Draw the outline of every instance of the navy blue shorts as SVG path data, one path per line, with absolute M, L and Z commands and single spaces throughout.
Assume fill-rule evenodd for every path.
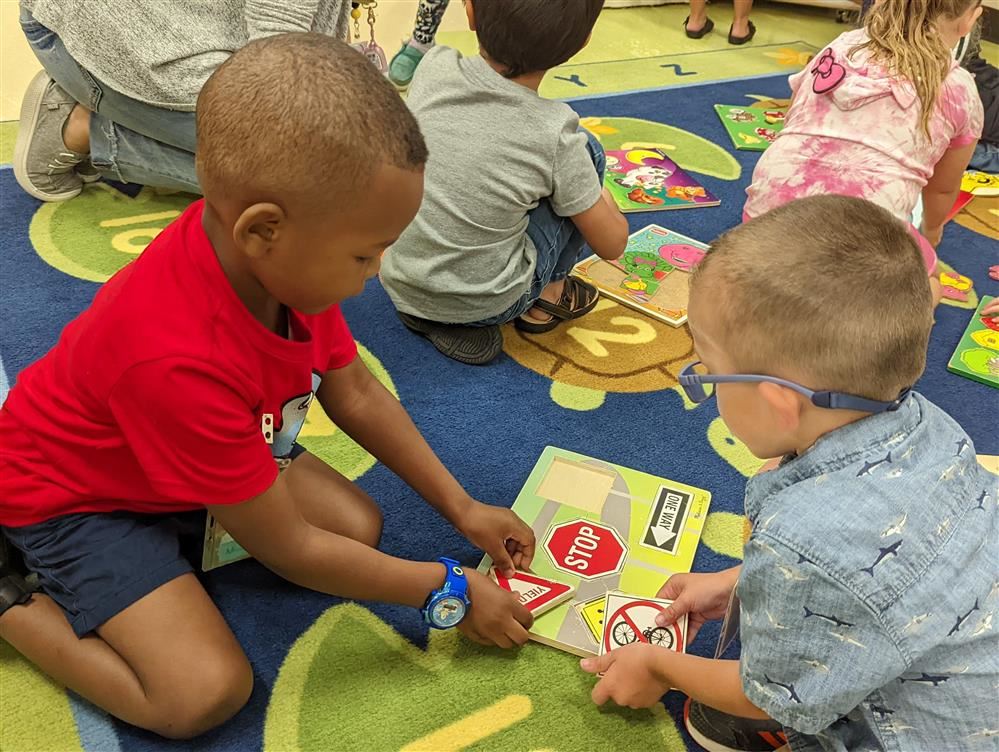
M 23 555 L 27 568 L 38 575 L 40 588 L 61 607 L 75 633 L 82 637 L 162 585 L 193 570 L 192 561 L 200 561 L 206 522 L 204 510 L 172 515 L 154 515 L 126 512 L 70 514 L 25 527 L 3 527 L 2 533 Z
M 38 575 L 41 589 L 61 607 L 76 634 L 82 637 L 162 585 L 200 567 L 206 526 L 206 510 L 156 516 L 127 512 L 70 514 L 25 527 L 0 527 L 0 531 L 23 555 L 27 568 Z M 288 457 L 293 460 L 307 451 L 296 443 Z

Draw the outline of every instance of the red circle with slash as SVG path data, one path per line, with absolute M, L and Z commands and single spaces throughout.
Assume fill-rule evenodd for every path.
M 680 652 L 683 645 L 683 634 L 678 622 L 666 627 L 660 627 L 655 625 L 643 631 L 638 625 L 637 613 L 644 609 L 650 609 L 656 613 L 664 612 L 666 607 L 651 601 L 639 600 L 622 605 L 609 619 L 604 620 L 603 645 L 605 653 L 622 646 L 636 642 L 645 642 Z

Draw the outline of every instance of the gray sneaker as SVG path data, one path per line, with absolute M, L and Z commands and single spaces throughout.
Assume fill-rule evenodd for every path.
M 101 172 L 94 166 L 89 157 L 85 157 L 75 168 L 77 174 L 86 185 L 100 180 L 102 176 Z
M 27 193 L 43 201 L 65 201 L 81 193 L 83 182 L 74 169 L 87 155 L 69 150 L 64 144 L 62 136 L 63 126 L 77 103 L 43 71 L 36 75 L 29 85 L 22 104 L 19 127 L 14 149 L 13 168 L 17 181 Z

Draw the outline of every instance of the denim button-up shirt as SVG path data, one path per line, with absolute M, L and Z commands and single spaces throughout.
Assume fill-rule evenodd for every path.
M 896 411 L 871 416 L 825 435 L 807 452 L 748 482 L 745 508 L 753 527 L 737 589 L 740 598 L 741 676 L 747 698 L 784 726 L 793 750 L 999 750 L 999 572 L 997 478 L 979 466 L 971 439 L 940 409 L 915 392 Z

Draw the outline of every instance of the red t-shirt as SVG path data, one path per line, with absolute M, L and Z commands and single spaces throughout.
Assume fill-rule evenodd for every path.
M 202 204 L 200 200 L 165 229 L 135 261 L 101 287 L 91 306 L 67 326 L 52 351 L 21 373 L 0 412 L 0 525 L 24 526 L 69 513 L 126 510 L 143 513 L 165 513 L 245 501 L 269 489 L 279 472 L 274 458 L 286 456 L 291 450 L 324 372 L 351 364 L 358 351 L 338 306 L 312 317 L 289 311 L 290 338 L 282 338 L 260 324 L 243 304 L 227 280 L 201 224 Z

